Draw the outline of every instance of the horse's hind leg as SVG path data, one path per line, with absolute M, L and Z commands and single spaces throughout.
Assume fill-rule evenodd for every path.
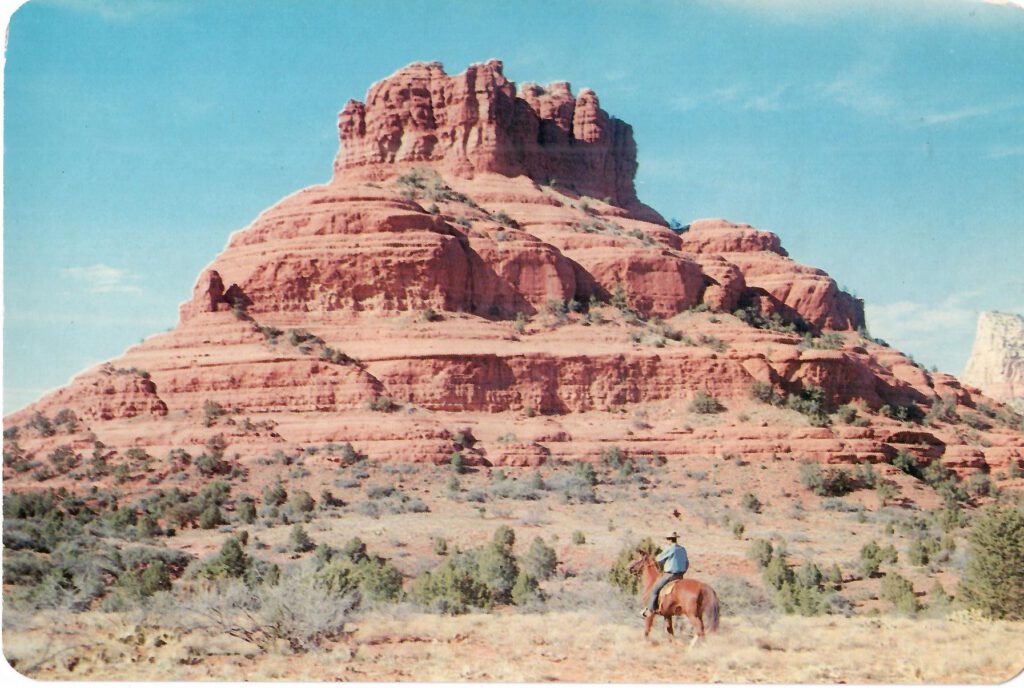
M 698 641 L 704 639 L 704 626 L 701 618 L 697 615 L 689 615 L 688 617 L 693 627 L 694 632 L 694 636 L 690 644 L 690 648 L 694 647 Z
M 666 623 L 666 630 L 669 635 L 670 642 L 675 642 L 675 637 L 674 630 L 673 617 L 670 615 L 665 617 Z

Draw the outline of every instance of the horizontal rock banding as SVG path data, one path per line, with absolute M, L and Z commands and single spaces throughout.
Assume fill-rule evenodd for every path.
M 94 368 L 5 421 L 25 427 L 37 412 L 53 419 L 69 408 L 81 422 L 50 437 L 26 430 L 23 448 L 40 456 L 63 442 L 87 452 L 92 442 L 150 448 L 155 457 L 175 446 L 197 447 L 221 433 L 244 463 L 276 451 L 308 445 L 350 442 L 376 459 L 446 463 L 458 449 L 470 465 L 536 466 L 551 459 L 594 460 L 605 445 L 621 441 L 639 455 L 685 461 L 689 457 L 742 455 L 750 460 L 807 459 L 833 463 L 889 461 L 902 449 L 966 474 L 991 466 L 1009 467 L 1022 460 L 1024 438 L 1000 426 L 979 440 L 949 420 L 915 432 L 874 412 L 889 406 L 890 416 L 946 399 L 962 410 L 978 405 L 979 394 L 948 375 L 926 372 L 902 354 L 853 333 L 865 325 L 862 301 L 842 291 L 824 271 L 792 261 L 776 234 L 720 219 L 702 220 L 675 231 L 635 197 L 636 150 L 630 126 L 607 115 L 589 89 L 574 96 L 568 84 L 514 86 L 495 61 L 449 77 L 437 63 L 412 65 L 372 87 L 364 102 L 350 101 L 339 117 L 340 148 L 331 182 L 291 194 L 236 234 L 197 280 L 174 331 L 151 337 L 108 366 Z M 860 423 L 818 427 L 780 401 L 819 390 L 826 405 L 857 404 Z M 480 428 L 480 444 L 457 447 L 453 427 Z M 702 395 L 714 398 L 726 412 L 697 414 L 691 404 Z M 755 387 L 775 400 L 774 405 L 752 401 Z M 803 340 L 802 332 L 832 338 Z

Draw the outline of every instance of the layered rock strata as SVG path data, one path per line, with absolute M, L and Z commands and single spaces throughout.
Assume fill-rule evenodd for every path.
M 507 176 L 525 175 L 538 182 L 560 180 L 577 193 L 603 198 L 623 207 L 638 205 L 633 180 L 637 168 L 636 149 L 631 127 L 601 110 L 596 94 L 587 88 L 574 97 L 567 82 L 558 82 L 545 88 L 528 83 L 518 95 L 514 83 L 504 78 L 502 62 L 495 60 L 471 66 L 461 75 L 448 76 L 439 62 L 413 64 L 371 87 L 364 102 L 350 100 L 339 116 L 338 125 L 342 146 L 334 165 L 337 177 L 383 179 L 404 167 L 427 164 L 443 172 L 470 178 L 478 173 L 491 172 Z
M 621 442 L 637 453 L 684 461 L 689 455 L 741 455 L 760 460 L 782 455 L 830 462 L 885 461 L 904 448 L 965 473 L 1020 462 L 1024 438 L 999 425 L 978 440 L 950 422 L 923 429 L 889 418 L 949 398 L 960 408 L 976 407 L 979 396 L 949 376 L 929 373 L 904 356 L 857 333 L 865 325 L 861 301 L 841 291 L 826 273 L 791 260 L 776 234 L 720 219 L 694 221 L 685 231 L 674 230 L 635 197 L 636 152 L 630 127 L 602 112 L 592 91 L 573 96 L 567 83 L 516 88 L 495 61 L 449 77 L 437 63 L 414 65 L 373 86 L 363 104 L 352 100 L 339 116 L 341 145 L 331 181 L 288 196 L 231 237 L 226 248 L 200 275 L 173 331 L 151 337 L 110 364 L 84 372 L 67 387 L 4 419 L 7 426 L 32 427 L 38 413 L 52 419 L 68 408 L 80 421 L 76 429 L 50 436 L 27 429 L 19 435 L 23 450 L 40 455 L 65 442 L 88 452 L 93 444 L 143 448 L 156 457 L 175 447 L 198 447 L 220 434 L 244 463 L 277 451 L 347 442 L 374 459 L 443 462 L 457 449 L 479 464 L 530 465 L 553 459 L 595 459 L 604 445 Z M 816 394 L 829 409 L 848 403 L 859 408 L 859 422 L 812 428 L 804 415 L 780 407 L 781 400 Z M 711 396 L 726 408 L 725 415 L 695 413 L 692 402 Z M 466 426 L 481 440 L 472 447 L 457 446 L 454 429 Z

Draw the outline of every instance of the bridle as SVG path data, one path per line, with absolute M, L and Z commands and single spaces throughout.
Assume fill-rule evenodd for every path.
M 646 554 L 641 554 L 641 556 L 629 566 L 628 570 L 631 574 L 635 575 L 639 574 L 644 566 L 648 563 L 650 556 Z

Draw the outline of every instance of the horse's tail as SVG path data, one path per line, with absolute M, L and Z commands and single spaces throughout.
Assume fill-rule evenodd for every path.
M 720 613 L 719 602 L 717 595 L 713 588 L 707 584 L 703 584 L 703 591 L 706 602 L 703 612 L 703 620 L 708 631 L 717 631 L 719 624 L 719 617 Z

